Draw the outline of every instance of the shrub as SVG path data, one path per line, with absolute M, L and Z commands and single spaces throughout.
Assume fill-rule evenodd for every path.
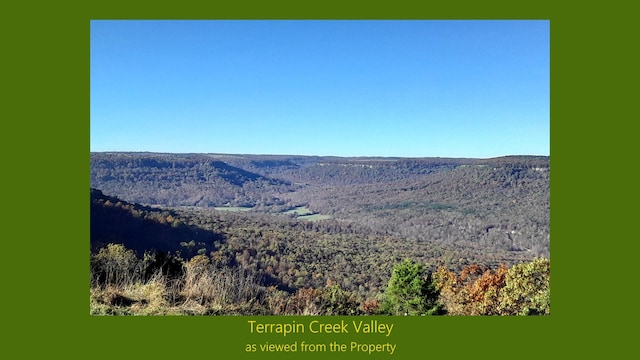
M 90 265 L 91 273 L 92 283 L 96 285 L 105 285 L 124 286 L 135 282 L 141 280 L 142 274 L 142 264 L 136 256 L 134 251 L 126 248 L 123 244 L 109 244 L 104 248 L 100 249 L 96 255 L 92 256 Z

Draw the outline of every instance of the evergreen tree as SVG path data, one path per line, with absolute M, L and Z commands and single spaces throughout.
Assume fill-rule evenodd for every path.
M 392 315 L 439 315 L 444 313 L 443 306 L 438 303 L 439 293 L 429 273 L 425 278 L 425 269 L 423 265 L 417 263 L 407 258 L 405 261 L 395 266 L 387 287 L 382 305 L 382 312 Z

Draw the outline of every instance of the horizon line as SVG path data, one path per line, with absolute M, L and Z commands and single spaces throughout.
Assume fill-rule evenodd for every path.
M 125 153 L 148 154 L 159 154 L 182 155 L 222 155 L 245 156 L 280 156 L 303 157 L 325 157 L 348 158 L 390 158 L 413 159 L 435 158 L 450 159 L 490 159 L 508 157 L 550 157 L 550 154 L 545 155 L 541 154 L 508 154 L 485 157 L 463 156 L 405 156 L 383 155 L 334 155 L 302 154 L 265 153 L 230 153 L 208 152 L 181 152 L 161 151 L 139 150 L 102 150 L 98 151 L 94 150 L 90 150 L 90 153 Z

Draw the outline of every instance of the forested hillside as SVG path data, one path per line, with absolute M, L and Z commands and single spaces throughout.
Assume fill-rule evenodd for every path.
M 355 158 L 255 155 L 120 153 L 91 153 L 91 186 L 128 201 L 149 205 L 180 207 L 215 208 L 219 210 L 242 210 L 254 213 L 288 215 L 310 220 L 328 219 L 329 226 L 355 224 L 372 232 L 402 238 L 404 243 L 448 246 L 454 248 L 452 256 L 458 258 L 486 256 L 487 263 L 495 266 L 495 258 L 509 262 L 515 259 L 549 256 L 549 208 L 550 178 L 548 157 L 518 156 L 489 159 L 403 158 Z
M 229 204 L 241 206 L 270 205 L 277 201 L 273 195 L 293 190 L 288 182 L 263 176 L 234 166 L 206 155 L 158 154 L 134 153 L 92 153 L 90 162 L 91 186 L 128 200 L 140 203 L 170 206 L 218 206 Z
M 331 222 L 310 222 L 266 214 L 223 212 L 207 209 L 161 209 L 129 203 L 91 188 L 91 313 L 96 315 L 173 314 L 294 314 L 303 315 L 418 314 L 488 315 L 545 314 L 549 312 L 549 260 L 516 261 L 510 270 L 502 265 L 494 270 L 488 265 L 480 265 L 472 258 L 454 260 L 449 256 L 454 250 L 434 245 L 425 247 L 350 224 L 342 225 Z M 406 299 L 406 287 L 414 288 L 417 280 L 421 284 L 418 291 Z M 394 292 L 405 294 L 398 299 Z
M 107 285 L 126 269 L 126 280 L 147 285 L 154 275 L 163 277 L 165 291 L 172 293 L 173 303 L 195 300 L 185 293 L 189 281 L 216 274 L 230 283 L 241 284 L 249 293 L 234 293 L 234 306 L 211 305 L 203 294 L 197 303 L 212 311 L 211 306 L 225 308 L 221 313 L 292 313 L 308 311 L 331 314 L 337 304 L 317 303 L 317 310 L 291 310 L 312 299 L 335 298 L 339 291 L 344 313 L 370 313 L 382 310 L 382 297 L 395 267 L 405 259 L 411 259 L 422 266 L 425 274 L 439 274 L 442 303 L 453 309 L 448 313 L 478 314 L 490 308 L 499 313 L 497 297 L 479 308 L 459 305 L 468 302 L 466 286 L 475 286 L 475 281 L 484 281 L 501 288 L 506 286 L 507 269 L 541 258 L 549 259 L 549 158 L 524 156 L 489 159 L 455 159 L 355 158 L 253 155 L 118 153 L 91 153 L 91 188 L 92 304 L 113 310 L 114 302 L 104 297 Z M 260 306 L 254 307 L 249 299 L 261 299 Z

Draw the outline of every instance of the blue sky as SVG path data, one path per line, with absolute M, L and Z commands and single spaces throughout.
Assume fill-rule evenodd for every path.
M 507 155 L 549 155 L 550 128 L 549 93 L 549 21 L 371 21 L 272 21 L 162 21 L 91 21 L 91 96 L 90 151 L 143 151 L 189 153 L 279 154 L 354 156 L 467 157 L 483 158 Z

